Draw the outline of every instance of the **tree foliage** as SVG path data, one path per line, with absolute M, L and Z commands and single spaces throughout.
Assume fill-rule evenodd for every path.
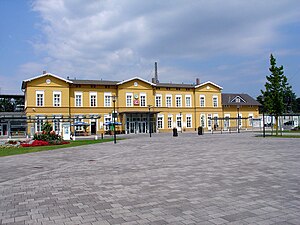
M 284 113 L 289 111 L 290 102 L 296 98 L 295 94 L 292 92 L 292 88 L 289 84 L 287 78 L 284 74 L 283 68 L 282 64 L 280 67 L 276 66 L 276 60 L 271 53 L 270 60 L 270 66 L 269 71 L 272 73 L 268 76 L 266 76 L 267 81 L 265 84 L 265 91 L 261 90 L 263 102 L 264 110 L 267 113 L 275 116 L 276 122 L 276 134 L 278 134 L 278 117 Z

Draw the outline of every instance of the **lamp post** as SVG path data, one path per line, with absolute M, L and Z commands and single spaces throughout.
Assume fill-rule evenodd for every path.
M 150 139 L 152 137 L 151 134 L 151 128 L 150 115 L 150 111 L 152 106 L 150 105 L 148 105 L 149 112 L 148 115 L 148 123 L 149 131 Z
M 264 110 L 265 112 L 264 102 L 265 98 L 266 97 L 262 96 L 262 103 L 263 101 L 262 109 L 263 123 L 263 136 L 265 139 L 265 117 Z
M 113 121 L 114 135 L 114 144 L 116 144 L 116 122 L 115 118 L 116 116 L 115 109 L 115 105 L 117 96 L 113 95 L 115 96 L 112 96 L 113 104 Z
M 237 117 L 237 123 L 238 133 L 240 133 L 240 116 L 239 118 L 240 105 L 237 105 L 238 117 L 237 115 L 238 119 Z
M 181 134 L 182 132 L 182 112 L 178 112 L 180 113 L 180 122 Z

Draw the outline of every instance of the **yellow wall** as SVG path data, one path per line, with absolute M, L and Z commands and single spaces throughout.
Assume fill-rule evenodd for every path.
M 111 93 L 112 96 L 117 96 L 116 109 L 117 113 L 128 112 L 141 112 L 145 113 L 149 112 L 149 105 L 151 105 L 151 112 L 157 113 L 157 116 L 163 116 L 163 129 L 160 129 L 160 132 L 170 131 L 176 124 L 176 117 L 182 114 L 184 131 L 194 131 L 197 127 L 201 126 L 201 116 L 204 115 L 205 119 L 205 129 L 208 129 L 208 116 L 222 118 L 227 114 L 231 118 L 237 117 L 237 108 L 231 106 L 222 108 L 221 97 L 221 88 L 210 83 L 202 85 L 195 89 L 193 87 L 187 88 L 163 87 L 158 87 L 142 80 L 138 79 L 134 79 L 115 86 L 111 85 L 108 87 L 104 85 L 98 85 L 94 86 L 88 85 L 80 85 L 80 87 L 66 82 L 50 75 L 46 75 L 28 82 L 25 91 L 26 99 L 26 112 L 27 116 L 44 115 L 53 116 L 51 115 L 75 116 L 80 115 L 89 117 L 91 115 L 98 115 L 102 117 L 97 120 L 97 134 L 103 130 L 104 116 L 113 113 L 113 102 L 110 107 L 104 107 L 104 93 Z M 258 106 L 252 107 L 240 107 L 240 113 L 243 117 L 247 117 L 252 113 L 254 118 L 258 118 Z M 61 91 L 61 107 L 53 107 L 53 91 Z M 132 93 L 133 99 L 138 100 L 139 104 L 131 107 L 126 107 L 126 93 Z M 36 106 L 36 91 L 44 91 L 44 106 L 40 107 Z M 82 92 L 82 100 L 83 104 L 80 108 L 75 106 L 75 92 Z M 97 107 L 91 107 L 90 105 L 90 92 L 97 92 Z M 155 107 L 155 95 L 162 95 L 162 103 L 161 107 Z M 140 98 L 141 94 L 146 94 L 146 106 L 140 107 Z M 166 95 L 172 95 L 172 107 L 166 107 Z M 176 107 L 176 95 L 182 95 L 182 107 Z M 186 128 L 186 115 L 191 116 L 191 128 Z M 191 106 L 186 108 L 186 95 L 191 96 Z M 205 107 L 200 107 L 200 96 L 205 95 Z M 171 128 L 168 128 L 168 116 L 173 116 L 173 123 Z M 213 108 L 213 98 L 216 95 L 218 99 L 218 106 Z M 125 119 L 120 117 L 117 120 L 123 123 L 123 131 L 125 128 Z M 247 121 L 241 126 L 246 128 L 251 125 Z M 231 121 L 229 126 L 236 127 L 235 121 Z M 84 119 L 85 122 L 89 123 L 93 120 Z M 47 79 L 51 80 L 50 84 L 45 83 Z M 218 125 L 223 126 L 223 122 L 220 121 Z M 134 98 L 137 94 L 137 99 Z

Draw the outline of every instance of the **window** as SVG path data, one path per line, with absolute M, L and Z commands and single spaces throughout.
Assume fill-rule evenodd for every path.
M 75 92 L 75 106 L 78 107 L 82 107 L 82 92 Z
M 36 91 L 36 106 L 44 106 L 44 91 Z
M 213 107 L 218 107 L 218 96 L 213 96 Z
M 59 91 L 54 91 L 53 94 L 53 106 L 56 107 L 60 107 L 61 105 L 61 92 Z
M 54 118 L 52 122 L 53 122 L 53 130 L 57 133 L 55 134 L 59 134 L 60 130 L 60 119 L 61 115 L 53 115 Z
M 161 107 L 162 105 L 162 95 L 156 95 L 156 102 L 155 100 L 156 104 L 156 107 Z
M 104 106 L 107 107 L 111 107 L 111 95 L 112 97 L 111 93 L 104 93 Z
M 249 114 L 248 116 L 249 120 L 249 126 L 253 126 L 253 114 Z
M 35 123 L 36 127 L 36 132 L 40 133 L 41 132 L 42 132 L 43 118 L 45 117 L 41 116 L 37 116 L 36 121 L 36 125 Z
M 205 107 L 205 96 L 204 95 L 200 95 L 200 107 Z
M 224 130 L 228 130 L 230 126 L 230 114 L 225 114 L 224 125 Z
M 131 93 L 126 93 L 126 107 L 132 107 L 133 105 L 133 94 Z
M 201 113 L 200 122 L 201 127 L 203 127 L 204 129 L 205 125 L 205 116 L 206 115 L 202 114 Z
M 212 115 L 210 114 L 208 114 L 207 121 L 208 128 L 211 129 L 212 121 L 211 122 L 212 118 Z
M 172 127 L 173 120 L 172 122 L 173 118 L 170 114 L 168 117 L 168 121 L 167 125 L 170 130 Z
M 218 114 L 214 114 L 214 129 L 217 129 L 219 125 L 218 116 Z
M 74 119 L 74 123 L 76 124 L 78 122 L 82 122 L 82 118 L 81 118 L 78 117 Z M 83 130 L 83 126 L 75 126 L 75 130 L 78 131 L 82 131 Z
M 185 103 L 186 107 L 191 107 L 191 95 L 186 95 L 185 98 Z
M 166 95 L 166 107 L 172 107 L 172 95 Z
M 182 107 L 182 96 L 180 95 L 176 95 L 176 107 Z
M 140 106 L 142 107 L 146 107 L 147 106 L 146 99 L 146 94 L 145 93 L 141 93 L 140 96 Z
M 158 115 L 157 120 L 157 128 L 159 129 L 163 129 L 163 115 Z
M 182 124 L 181 115 L 177 115 L 176 118 L 176 123 L 178 128 L 181 128 L 182 126 Z
M 105 127 L 104 125 L 104 130 L 107 130 L 105 131 L 109 130 L 109 126 L 108 123 L 113 120 L 110 118 L 112 118 L 111 114 L 107 114 L 105 115 L 104 116 L 104 123 Z
M 191 128 L 192 126 L 192 116 L 191 115 L 187 115 L 186 118 L 186 126 L 187 128 Z
M 96 107 L 97 105 L 97 93 L 95 92 L 90 92 L 90 106 L 92 107 Z

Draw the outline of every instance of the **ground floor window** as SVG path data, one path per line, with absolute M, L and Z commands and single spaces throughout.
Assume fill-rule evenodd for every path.
M 210 114 L 208 114 L 207 121 L 208 128 L 210 129 L 212 125 L 212 115 Z
M 173 120 L 172 116 L 168 116 L 168 128 L 171 129 L 172 127 L 172 122 L 173 124 L 172 118 Z
M 82 131 L 83 130 L 83 126 L 75 126 L 75 130 L 78 131 Z M 75 118 L 74 120 L 75 124 L 79 122 L 82 122 L 82 118 Z
M 200 123 L 201 127 L 205 127 L 205 116 L 206 115 L 202 114 L 200 120 L 201 125 Z
M 187 128 L 191 128 L 192 126 L 192 116 L 191 115 L 187 115 L 186 118 L 186 126 Z
M 182 120 L 181 116 L 177 116 L 176 119 L 176 123 L 178 128 L 181 128 L 182 126 Z
M 163 116 L 159 115 L 157 118 L 157 128 L 159 129 L 163 129 Z

